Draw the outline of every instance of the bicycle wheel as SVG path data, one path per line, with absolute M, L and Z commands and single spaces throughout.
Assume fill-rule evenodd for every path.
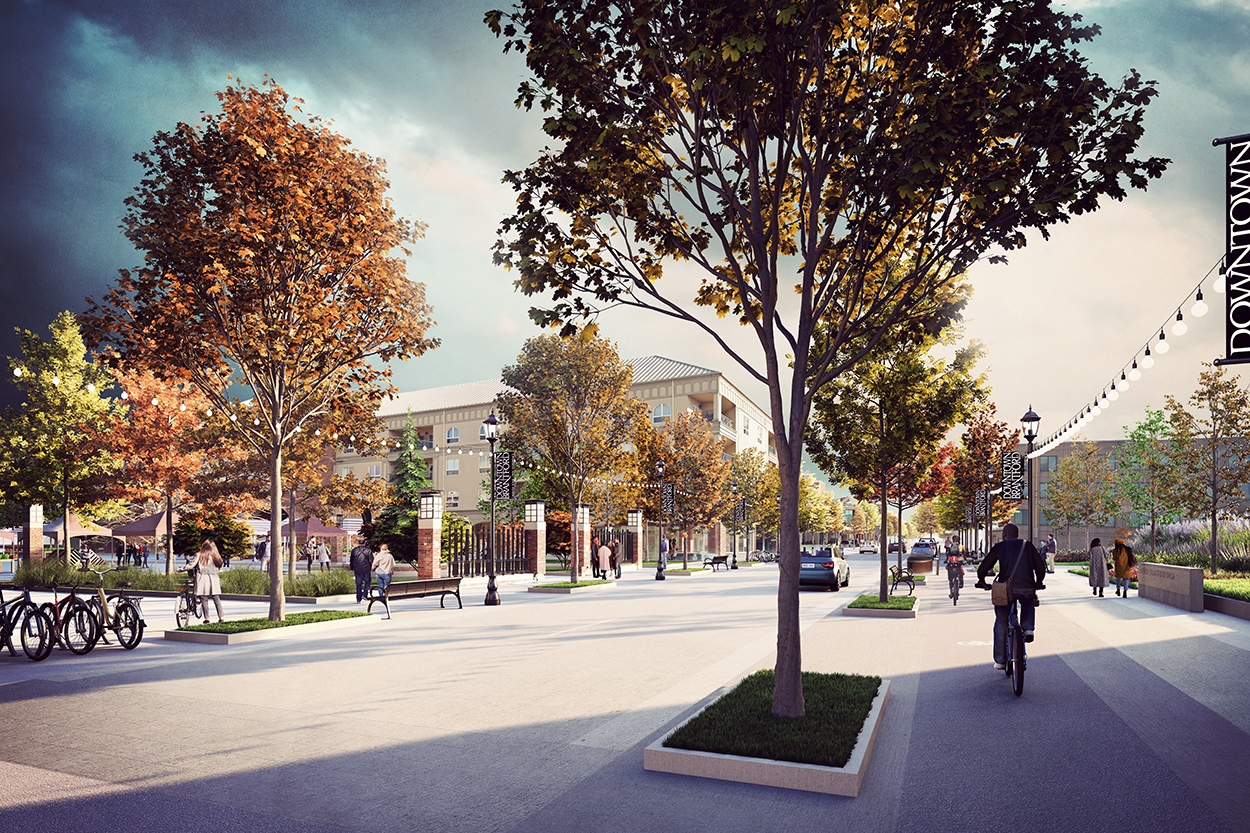
M 179 628 L 186 627 L 189 623 L 191 615 L 191 606 L 190 601 L 187 595 L 184 593 L 179 595 L 176 602 L 175 615 L 176 621 Z
M 31 661 L 39 661 L 45 659 L 51 652 L 55 641 L 53 624 L 45 612 L 28 605 L 18 612 L 18 626 L 23 650 Z
M 958 577 L 953 576 L 948 579 L 950 587 L 950 596 L 954 605 L 957 605 L 959 594 L 959 588 Z
M 121 601 L 118 606 L 116 615 L 117 621 L 116 631 L 119 641 L 123 648 L 130 650 L 136 647 L 142 639 L 144 624 L 135 606 L 130 601 Z
M 1012 634 L 1014 665 L 1012 676 L 1013 682 L 1013 691 L 1017 697 L 1021 696 L 1024 688 L 1025 656 L 1023 629 L 1015 628 Z
M 93 596 L 88 599 L 85 603 L 88 609 L 96 621 L 98 637 L 108 644 L 107 631 L 112 624 L 108 616 L 106 608 L 102 606 L 98 598 Z
M 99 638 L 99 630 L 96 617 L 85 604 L 80 601 L 69 606 L 66 617 L 62 624 L 62 629 L 61 633 L 63 644 L 72 652 L 79 655 L 84 655 L 90 652 L 95 646 Z

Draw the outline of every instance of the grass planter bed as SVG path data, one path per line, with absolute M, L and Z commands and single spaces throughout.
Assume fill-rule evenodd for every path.
M 166 640 L 216 645 L 230 645 L 272 638 L 279 638 L 291 633 L 290 627 L 316 625 L 318 630 L 361 624 L 376 620 L 372 615 L 358 611 L 313 611 L 304 613 L 291 614 L 282 622 L 274 622 L 261 618 L 234 620 L 204 625 L 195 625 L 172 631 L 164 631 Z M 300 633 L 308 632 L 301 627 Z
M 767 669 L 753 674 L 644 751 L 644 769 L 847 796 L 858 795 L 890 692 L 889 680 L 858 675 L 802 673 L 807 715 L 799 719 L 777 718 L 771 714 L 773 671 Z
M 854 601 L 842 609 L 842 615 L 887 618 L 915 618 L 918 611 L 919 603 L 915 596 L 890 596 L 884 605 L 879 602 L 879 594 L 862 594 Z
M 601 587 L 614 585 L 615 582 L 603 580 L 591 580 L 577 583 L 565 582 L 547 584 L 531 586 L 527 592 L 557 594 L 571 594 Z

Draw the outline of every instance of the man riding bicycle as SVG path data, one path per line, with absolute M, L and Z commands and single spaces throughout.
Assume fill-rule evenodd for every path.
M 989 589 L 985 579 L 995 566 L 999 567 L 999 577 L 1013 581 L 1013 598 L 1010 604 L 995 606 L 995 622 L 993 632 L 994 669 L 1005 669 L 1007 622 L 1012 606 L 1018 601 L 1020 605 L 1020 627 L 1024 630 L 1024 642 L 1033 642 L 1037 601 L 1036 590 L 1045 589 L 1046 562 L 1031 542 L 1020 540 L 1018 527 L 1013 523 L 1007 523 L 1002 527 L 1003 540 L 994 546 L 979 567 L 976 588 Z

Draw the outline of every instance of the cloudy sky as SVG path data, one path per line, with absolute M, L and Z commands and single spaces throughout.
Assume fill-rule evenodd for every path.
M 427 284 L 443 347 L 394 370 L 396 385 L 405 390 L 493 378 L 535 331 L 527 318 L 528 300 L 512 291 L 509 275 L 491 265 L 490 246 L 512 200 L 500 172 L 527 164 L 544 143 L 537 117 L 511 105 L 524 66 L 516 54 L 505 56 L 480 20 L 491 4 L 436 1 L 268 0 L 47 2 L 0 0 L 0 125 L 0 353 L 16 353 L 15 326 L 42 330 L 60 309 L 78 310 L 137 257 L 118 230 L 124 200 L 140 179 L 133 155 L 148 148 L 153 134 L 217 109 L 214 93 L 228 84 L 227 74 L 258 83 L 267 72 L 363 151 L 386 159 L 399 212 L 429 223 L 429 235 L 415 246 L 408 273 Z M 1116 80 L 1134 66 L 1162 92 L 1148 111 L 1142 153 L 1174 159 L 1169 172 L 1149 189 L 1057 229 L 1050 242 L 1035 241 L 1005 266 L 976 266 L 967 335 L 989 342 L 988 368 L 1000 416 L 1013 422 L 1031 405 L 1042 417 L 1043 435 L 1059 427 L 1127 366 L 1217 261 L 1223 248 L 1223 152 L 1211 146 L 1212 138 L 1250 132 L 1250 10 L 1243 2 L 1135 2 L 1067 3 L 1104 30 L 1084 51 L 1098 72 Z M 1190 330 L 1143 378 L 1087 429 L 1087 437 L 1114 438 L 1170 393 L 1185 397 L 1192 391 L 1200 364 L 1221 352 L 1220 303 L 1208 281 L 1205 295 L 1214 312 L 1198 320 L 1185 313 Z M 763 404 L 767 398 L 701 333 L 638 315 L 606 316 L 601 325 L 627 358 L 655 353 L 725 371 Z M 7 384 L 0 402 L 13 401 Z

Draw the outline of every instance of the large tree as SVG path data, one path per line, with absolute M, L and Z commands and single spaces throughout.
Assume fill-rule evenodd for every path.
M 976 490 L 984 489 L 989 492 L 990 516 L 991 523 L 1003 523 L 1008 521 L 1018 506 L 1018 502 L 995 499 L 992 493 L 1002 487 L 1002 455 L 1015 450 L 1019 444 L 1020 430 L 998 419 L 996 415 L 997 406 L 992 402 L 983 406 L 967 421 L 951 464 L 951 479 L 947 491 L 959 505 L 967 506 L 973 504 Z M 979 526 L 985 519 L 978 518 L 973 521 Z
M 591 481 L 615 473 L 629 453 L 625 447 L 638 437 L 639 422 L 648 419 L 645 404 L 631 395 L 632 367 L 621 360 L 613 343 L 584 334 L 570 338 L 547 334 L 527 340 L 515 364 L 503 368 L 502 381 L 510 388 L 496 398 L 501 422 L 505 424 L 504 434 L 523 438 L 523 464 L 528 468 L 543 467 L 561 485 L 572 507 L 585 501 Z M 570 579 L 579 582 L 579 558 L 571 558 Z M 648 479 L 656 479 L 653 470 Z
M 268 467 L 271 539 L 280 540 L 283 455 L 304 427 L 374 411 L 390 372 L 387 361 L 417 356 L 437 344 L 425 336 L 431 323 L 423 285 L 407 279 L 403 247 L 423 234 L 424 226 L 397 217 L 386 193 L 383 162 L 349 148 L 349 142 L 300 109 L 276 83 L 268 79 L 259 87 L 236 83 L 218 94 L 222 113 L 204 115 L 201 127 L 184 124 L 155 136 L 153 150 L 135 156 L 145 174 L 122 219 L 125 236 L 144 254 L 144 266 L 123 271 L 105 296 L 85 316 L 89 333 L 113 366 L 146 368 L 164 380 L 192 382 L 213 406 L 203 416 L 234 432 Z M 270 620 L 285 618 L 280 561 L 270 559 Z M 242 389 L 249 408 L 234 395 Z
M 103 487 L 118 467 L 118 460 L 104 445 L 93 440 L 101 426 L 114 414 L 116 407 L 106 390 L 114 380 L 88 357 L 75 316 L 63 311 L 50 323 L 48 340 L 29 330 L 18 330 L 22 357 L 8 360 L 24 402 L 20 407 L 7 409 L 0 421 L 0 500 L 17 505 L 43 504 L 59 508 L 64 525 L 62 545 L 68 554 L 68 525 L 71 511 L 86 523 L 118 514 L 125 504 Z
M 518 193 L 516 211 L 502 222 L 497 261 L 519 272 L 517 286 L 527 294 L 552 294 L 554 306 L 533 311 L 538 322 L 571 328 L 610 307 L 633 305 L 701 329 L 722 346 L 748 377 L 767 385 L 781 481 L 778 641 L 773 712 L 780 716 L 803 716 L 798 587 L 798 496 L 803 437 L 813 394 L 873 349 L 884 334 L 912 322 L 916 303 L 989 252 L 1021 248 L 1030 229 L 1041 233 L 1161 174 L 1167 160 L 1135 158 L 1144 107 L 1156 91 L 1134 72 L 1115 88 L 1090 71 L 1075 47 L 1098 31 L 1044 3 L 1002 4 L 988 0 L 521 0 L 511 11 L 488 11 L 485 21 L 510 50 L 522 51 L 533 78 L 521 82 L 517 105 L 547 111 L 543 127 L 554 142 L 529 168 L 505 174 Z M 760 352 L 741 351 L 724 321 L 751 329 Z M 684 278 L 664 280 L 666 267 L 680 260 Z
M 1068 520 L 1070 526 L 1083 526 L 1088 542 L 1088 527 L 1095 525 L 1114 525 L 1114 517 L 1119 507 L 1110 455 L 1100 452 L 1096 443 L 1088 440 L 1079 440 L 1074 443 L 1072 451 L 1061 459 L 1049 482 L 1049 500 L 1054 508 Z
M 1172 522 L 1178 518 L 1167 486 L 1168 474 L 1173 471 L 1171 431 L 1164 411 L 1145 407 L 1145 418 L 1126 430 L 1125 440 L 1120 449 L 1116 471 L 1116 488 L 1122 500 L 1127 503 L 1131 511 L 1148 516 L 1150 524 L 1150 544 L 1152 554 L 1155 547 L 1157 524 Z
M 1174 463 L 1163 475 L 1171 502 L 1190 517 L 1204 517 L 1210 524 L 1210 569 L 1213 574 L 1219 570 L 1218 522 L 1244 515 L 1246 511 L 1245 489 L 1250 483 L 1250 394 L 1228 370 L 1205 363 L 1197 387 L 1189 399 L 1189 408 L 1168 394 L 1166 407 L 1172 438 L 1171 457 Z
M 667 421 L 662 430 L 656 434 L 659 444 L 658 457 L 666 462 L 665 481 L 675 484 L 675 511 L 669 519 L 674 531 L 680 530 L 688 534 L 708 527 L 718 520 L 732 503 L 727 485 L 731 469 L 729 461 L 724 459 L 722 441 L 710 428 L 708 420 L 698 411 L 686 411 Z M 682 547 L 683 569 L 687 566 L 688 547 Z

